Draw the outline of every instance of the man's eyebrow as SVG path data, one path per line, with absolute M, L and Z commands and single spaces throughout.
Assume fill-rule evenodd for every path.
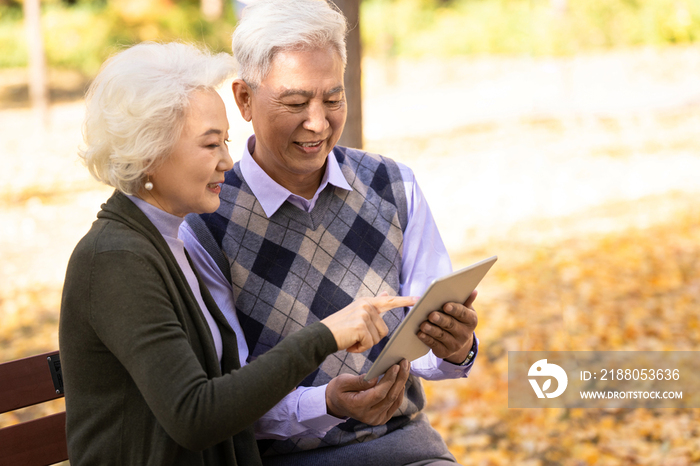
M 344 86 L 340 85 L 342 86 L 337 86 L 337 87 L 330 90 L 323 95 L 325 96 L 329 96 L 338 93 L 344 92 Z
M 306 91 L 298 89 L 286 89 L 278 96 L 281 98 L 287 97 L 293 95 L 301 95 L 301 96 L 309 98 L 313 96 L 313 93 L 310 91 Z
M 309 98 L 313 97 L 313 92 L 299 89 L 285 89 L 279 96 L 279 98 L 282 98 L 294 95 L 300 95 L 304 97 Z M 324 93 L 324 96 L 332 95 L 340 92 L 344 92 L 344 86 L 340 85 Z

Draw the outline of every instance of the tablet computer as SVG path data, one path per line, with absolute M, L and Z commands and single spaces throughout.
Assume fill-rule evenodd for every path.
M 433 311 L 440 310 L 444 304 L 449 302 L 464 303 L 496 261 L 498 256 L 493 256 L 455 272 L 434 280 L 420 299 L 409 312 L 394 333 L 365 376 L 365 380 L 370 380 L 385 373 L 388 368 L 404 359 L 412 361 L 428 353 L 430 348 L 421 341 L 416 335 L 422 322 L 426 321 L 429 314 Z

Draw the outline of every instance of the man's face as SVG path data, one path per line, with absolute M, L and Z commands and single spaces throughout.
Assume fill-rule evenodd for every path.
M 252 155 L 261 168 L 276 181 L 294 193 L 309 198 L 313 196 L 321 181 L 327 156 L 340 137 L 346 120 L 347 113 L 343 81 L 344 68 L 340 56 L 331 48 L 316 48 L 308 50 L 281 51 L 274 57 L 270 71 L 254 92 L 240 81 L 233 86 L 237 102 L 245 119 L 252 121 L 256 137 L 256 144 Z M 246 88 L 243 98 L 239 95 L 242 87 Z M 242 106 L 242 100 L 248 101 Z

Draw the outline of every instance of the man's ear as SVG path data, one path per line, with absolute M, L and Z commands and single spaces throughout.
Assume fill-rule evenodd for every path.
M 252 105 L 253 91 L 247 83 L 241 79 L 235 79 L 232 84 L 233 95 L 242 117 L 249 123 L 252 119 Z

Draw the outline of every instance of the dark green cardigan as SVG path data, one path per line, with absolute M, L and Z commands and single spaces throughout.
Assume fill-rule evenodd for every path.
M 116 192 L 103 206 L 89 232 L 77 245 L 68 264 L 61 307 L 59 337 L 66 403 L 68 447 L 71 465 L 261 465 L 251 424 L 277 403 L 338 347 L 328 327 L 318 323 L 290 335 L 268 352 L 243 368 L 239 366 L 235 334 L 200 280 L 204 302 L 217 322 L 223 341 L 223 355 L 220 367 L 210 331 L 184 276 L 163 237 L 142 212 L 123 194 Z

